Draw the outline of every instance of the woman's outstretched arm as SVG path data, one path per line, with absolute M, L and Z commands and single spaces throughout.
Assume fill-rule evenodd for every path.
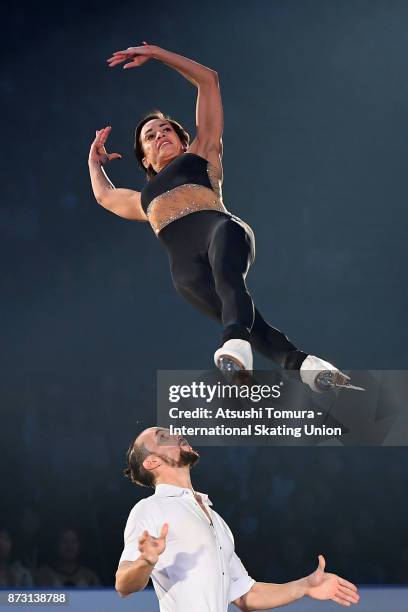
M 103 167 L 103 165 L 114 159 L 120 159 L 121 155 L 117 153 L 108 154 L 104 147 L 112 127 L 108 126 L 96 132 L 95 140 L 92 142 L 89 154 L 88 163 L 92 187 L 95 198 L 99 204 L 111 212 L 127 219 L 141 221 L 147 221 L 147 217 L 142 209 L 140 199 L 140 192 L 128 189 L 116 188 L 109 179 Z
M 127 69 L 141 66 L 150 59 L 155 59 L 176 70 L 197 88 L 196 121 L 196 137 L 188 149 L 206 157 L 206 154 L 215 153 L 221 156 L 222 150 L 223 112 L 222 103 L 217 72 L 190 59 L 154 45 L 143 44 L 145 46 L 131 47 L 125 50 L 115 52 L 107 63 L 112 67 L 126 61 L 123 67 Z

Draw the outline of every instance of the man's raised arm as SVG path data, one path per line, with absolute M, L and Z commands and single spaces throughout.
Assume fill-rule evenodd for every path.
M 161 529 L 159 537 L 156 538 L 151 536 L 146 529 L 140 537 L 138 543 L 140 554 L 139 558 L 134 561 L 123 560 L 120 564 L 116 574 L 115 588 L 120 596 L 124 597 L 138 591 L 144 589 L 148 582 L 149 578 L 158 559 L 165 549 L 166 545 L 166 539 L 168 532 L 168 524 L 164 524 Z

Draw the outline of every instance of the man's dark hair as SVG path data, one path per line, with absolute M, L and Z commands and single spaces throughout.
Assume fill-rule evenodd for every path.
M 155 481 L 153 473 L 147 470 L 143 466 L 143 462 L 145 458 L 151 454 L 143 443 L 138 445 L 135 440 L 130 446 L 126 454 L 127 465 L 128 467 L 123 471 L 126 477 L 130 478 L 131 482 L 138 485 L 155 488 Z
M 150 166 L 146 169 L 144 166 L 142 161 L 144 157 L 143 147 L 140 141 L 140 136 L 143 126 L 149 121 L 155 119 L 161 119 L 170 123 L 178 136 L 183 146 L 187 148 L 190 141 L 190 134 L 184 129 L 182 125 L 161 111 L 157 109 L 152 111 L 151 111 L 142 118 L 135 129 L 134 152 L 139 164 L 146 174 L 148 181 L 157 174 L 154 169 Z

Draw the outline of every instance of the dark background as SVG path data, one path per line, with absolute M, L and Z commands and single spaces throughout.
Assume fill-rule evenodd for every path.
M 225 111 L 224 198 L 227 208 L 251 224 L 257 237 L 257 260 L 248 281 L 259 310 L 299 346 L 346 369 L 407 369 L 407 332 L 406 232 L 407 222 L 406 136 L 408 125 L 408 4 L 402 0 L 274 0 L 249 2 L 77 2 L 68 3 L 6 4 L 1 17 L 4 28 L 0 85 L 2 110 L 1 217 L 2 294 L 0 523 L 13 531 L 16 555 L 35 545 L 42 563 L 51 557 L 55 536 L 61 527 L 74 526 L 81 531 L 84 562 L 96 569 L 106 585 L 111 584 L 121 548 L 123 528 L 129 509 L 146 491 L 134 489 L 121 476 L 126 447 L 140 430 L 155 423 L 155 377 L 157 369 L 209 369 L 221 330 L 181 300 L 171 286 L 166 254 L 148 225 L 122 220 L 99 207 L 92 196 L 87 166 L 88 150 L 97 128 L 113 125 L 109 149 L 125 155 L 106 169 L 115 185 L 140 189 L 144 180 L 132 155 L 133 128 L 143 113 L 157 106 L 194 130 L 195 89 L 177 73 L 154 61 L 136 70 L 108 69 L 105 62 L 112 52 L 146 40 L 192 58 L 219 71 Z M 330 569 L 360 583 L 408 583 L 408 539 L 406 529 L 408 471 L 405 448 L 236 448 L 203 448 L 201 462 L 194 472 L 195 488 L 208 492 L 235 535 L 237 551 L 256 580 L 285 581 L 312 571 L 317 553 L 325 553 Z M 35 517 L 40 527 L 27 528 L 27 516 Z M 268 362 L 257 356 L 256 367 L 269 368 Z

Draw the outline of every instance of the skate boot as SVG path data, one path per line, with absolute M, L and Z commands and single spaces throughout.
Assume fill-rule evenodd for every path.
M 333 365 L 313 355 L 308 355 L 302 364 L 300 370 L 300 374 L 302 381 L 310 387 L 314 391 L 320 393 L 326 391 L 338 389 L 346 389 L 364 391 L 364 388 L 355 386 L 350 383 L 350 377 L 340 371 Z
M 240 339 L 232 339 L 225 342 L 222 347 L 217 350 L 214 355 L 214 360 L 215 364 L 222 372 L 229 382 L 243 382 L 247 377 L 251 378 L 250 372 L 253 366 L 253 359 L 251 346 L 248 341 Z

